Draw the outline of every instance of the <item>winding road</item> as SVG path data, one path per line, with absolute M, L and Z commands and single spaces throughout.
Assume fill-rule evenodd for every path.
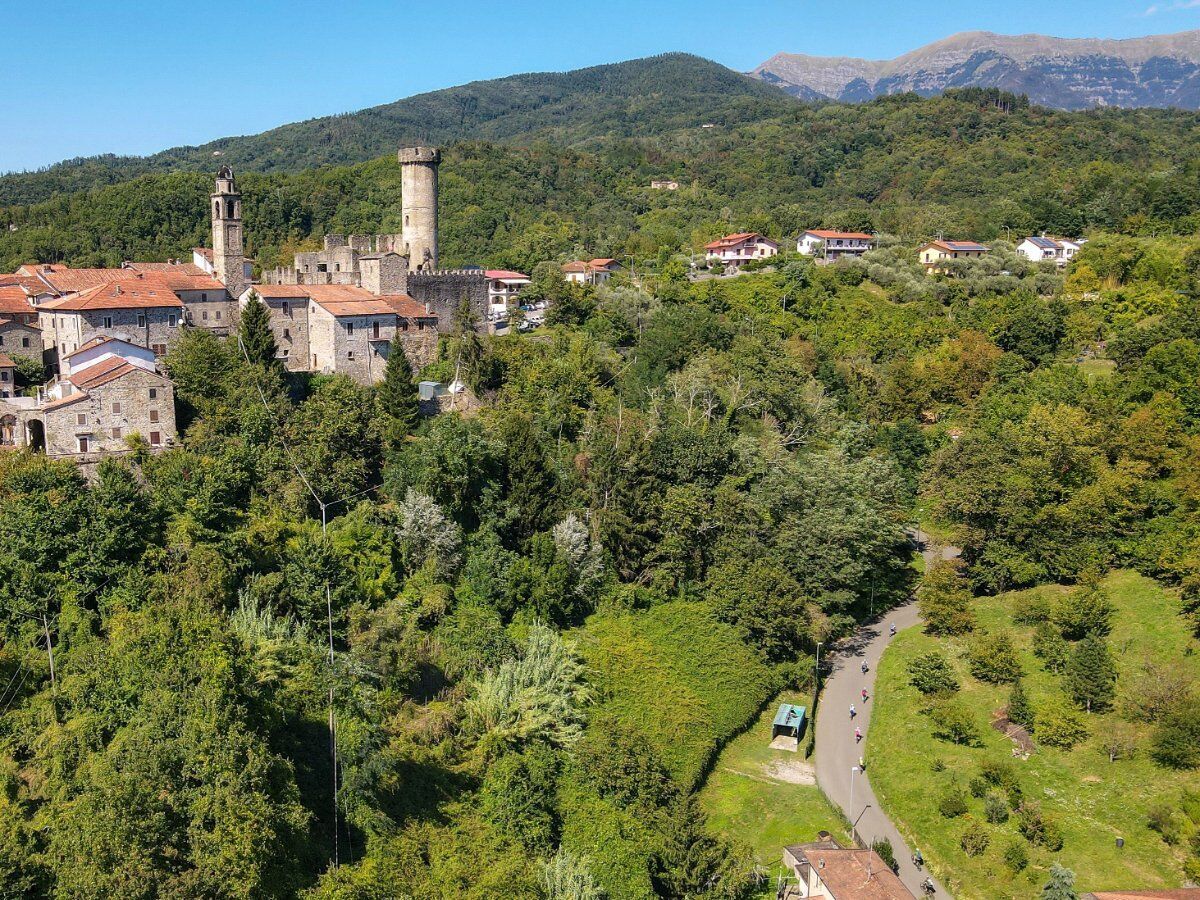
M 825 680 L 816 720 L 816 774 L 819 785 L 832 802 L 844 812 L 863 841 L 869 845 L 874 839 L 887 838 L 893 847 L 901 881 L 918 897 L 922 896 L 921 884 L 931 874 L 917 869 L 911 861 L 913 851 L 881 809 L 871 787 L 868 774 L 856 771 L 869 739 L 871 713 L 877 701 L 874 695 L 874 684 L 878 664 L 890 640 L 889 626 L 894 623 L 898 631 L 920 624 L 917 603 L 911 602 L 889 612 L 878 621 L 864 626 L 852 637 L 841 643 L 831 657 L 831 672 Z M 938 551 L 920 544 L 927 567 L 939 557 L 949 559 L 959 555 L 958 548 L 945 547 Z M 937 897 L 949 897 L 943 886 L 934 879 Z M 863 730 L 863 743 L 855 743 L 855 726 Z M 848 713 L 852 703 L 859 713 L 853 722 Z M 864 687 L 870 699 L 864 704 L 860 698 Z M 864 659 L 869 667 L 865 676 L 860 669 Z

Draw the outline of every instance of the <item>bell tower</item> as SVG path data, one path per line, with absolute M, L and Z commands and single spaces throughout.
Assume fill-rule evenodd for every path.
M 241 196 L 237 189 L 232 169 L 227 165 L 221 167 L 216 177 L 215 192 L 211 195 L 212 213 L 212 234 L 214 275 L 236 300 L 249 286 L 245 277 L 241 201 Z

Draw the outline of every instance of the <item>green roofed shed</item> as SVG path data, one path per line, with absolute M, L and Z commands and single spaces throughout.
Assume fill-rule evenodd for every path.
M 779 707 L 772 726 L 772 739 L 781 735 L 799 739 L 803 732 L 805 724 L 806 707 L 783 703 Z

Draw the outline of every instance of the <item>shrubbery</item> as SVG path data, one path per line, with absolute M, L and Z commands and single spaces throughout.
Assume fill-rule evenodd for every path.
M 909 663 L 908 669 L 910 677 L 910 683 L 922 693 L 927 695 L 945 693 L 952 693 L 959 690 L 959 683 L 947 657 L 939 651 L 932 651 L 915 658 Z
M 972 674 L 981 680 L 993 683 L 1010 683 L 1019 678 L 1021 673 L 1020 665 L 1009 632 L 998 631 L 990 633 L 984 632 L 976 633 L 968 643 L 967 656 Z

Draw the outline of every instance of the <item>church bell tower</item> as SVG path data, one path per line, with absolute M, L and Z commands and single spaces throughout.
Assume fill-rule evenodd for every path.
M 229 166 L 222 166 L 217 174 L 214 192 L 211 197 L 212 211 L 212 234 L 214 274 L 236 300 L 249 286 L 245 275 L 241 201 L 232 170 Z

